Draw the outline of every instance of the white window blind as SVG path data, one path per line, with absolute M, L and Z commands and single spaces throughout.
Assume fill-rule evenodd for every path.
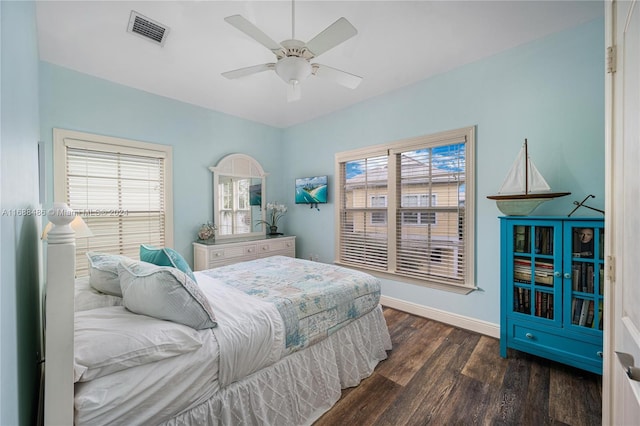
M 340 200 L 341 205 L 340 222 L 340 260 L 348 264 L 357 265 L 379 270 L 386 270 L 387 266 L 387 171 L 387 156 L 376 156 L 342 163 L 340 180 L 342 189 Z
M 399 217 L 396 230 L 396 273 L 412 277 L 433 280 L 443 280 L 464 286 L 464 259 L 465 255 L 464 230 L 460 228 L 464 222 L 465 143 L 448 144 L 401 152 L 393 156 L 399 163 L 399 173 L 396 178 L 401 202 L 397 210 Z M 420 193 L 426 193 L 425 197 L 414 197 Z M 437 196 L 440 202 L 437 207 L 434 202 Z M 412 218 L 413 222 L 405 219 Z
M 337 201 L 339 228 L 337 235 L 337 263 L 406 278 L 410 281 L 440 286 L 475 287 L 474 266 L 473 217 L 466 213 L 472 211 L 474 181 L 469 180 L 473 166 L 474 128 L 456 130 L 376 147 L 336 154 L 336 169 L 339 179 Z
M 76 239 L 76 276 L 83 276 L 88 274 L 88 263 L 85 255 L 88 250 L 123 255 L 135 259 L 139 258 L 139 244 L 147 244 L 159 247 L 170 245 L 167 237 L 173 234 L 167 230 L 168 221 L 167 154 L 162 151 L 127 147 L 66 138 L 63 143 L 64 161 L 64 201 L 75 211 L 82 216 L 92 232 L 94 236 Z

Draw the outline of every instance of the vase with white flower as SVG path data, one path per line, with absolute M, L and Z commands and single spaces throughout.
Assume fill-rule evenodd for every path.
M 256 223 L 265 223 L 269 235 L 278 235 L 278 223 L 281 218 L 286 214 L 287 210 L 286 204 L 277 203 L 267 203 L 267 209 L 266 220 L 261 220 Z

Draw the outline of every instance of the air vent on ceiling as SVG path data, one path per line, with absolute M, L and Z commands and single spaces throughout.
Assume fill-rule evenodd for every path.
M 138 35 L 157 44 L 163 45 L 170 29 L 164 25 L 145 16 L 137 12 L 132 10 L 131 13 L 128 26 L 127 31 Z

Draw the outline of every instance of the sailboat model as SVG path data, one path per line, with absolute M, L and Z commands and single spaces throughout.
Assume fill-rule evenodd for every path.
M 528 156 L 527 139 L 526 139 L 520 151 L 497 195 L 486 196 L 487 198 L 495 200 L 498 208 L 501 212 L 507 215 L 527 215 L 544 202 L 554 198 L 565 196 L 570 194 L 570 192 L 552 192 L 550 187 Z

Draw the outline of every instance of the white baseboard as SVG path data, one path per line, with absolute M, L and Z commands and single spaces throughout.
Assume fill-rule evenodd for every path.
M 485 335 L 499 339 L 500 335 L 500 328 L 498 324 L 488 322 L 433 308 L 382 295 L 380 298 L 380 303 L 385 306 L 405 312 L 426 318 L 431 319 Z

